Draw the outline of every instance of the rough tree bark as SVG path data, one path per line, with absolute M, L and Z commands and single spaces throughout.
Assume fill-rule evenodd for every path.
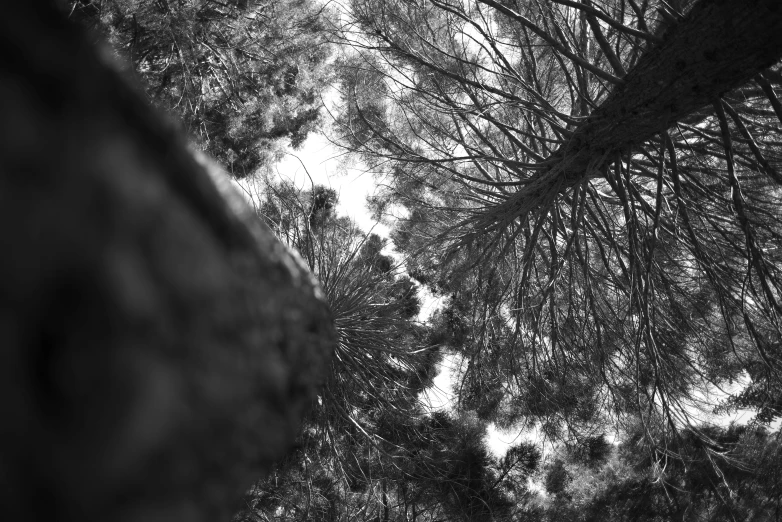
M 590 177 L 601 176 L 605 166 L 616 159 L 616 154 L 625 151 L 634 143 L 643 143 L 681 119 L 713 103 L 718 96 L 744 83 L 779 59 L 782 54 L 782 3 L 777 0 L 703 0 L 696 3 L 683 19 L 669 27 L 658 45 L 651 46 L 610 95 L 573 133 L 566 143 L 545 161 L 545 167 L 535 179 L 492 213 L 512 218 L 538 207 L 545 207 L 556 194 Z M 504 12 L 509 10 L 493 0 L 480 0 Z
M 4 520 L 122 521 L 225 520 L 244 489 L 289 448 L 304 412 L 325 377 L 334 336 L 330 314 L 309 272 L 230 193 L 230 183 L 208 169 L 112 67 L 44 2 L 13 2 L 0 17 L 0 341 L 0 507 Z

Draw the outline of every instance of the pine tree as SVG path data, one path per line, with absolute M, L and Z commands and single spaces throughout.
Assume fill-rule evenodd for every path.
M 399 204 L 408 211 L 393 235 L 397 248 L 409 255 L 409 273 L 452 301 L 447 313 L 458 312 L 461 350 L 469 360 L 460 404 L 499 424 L 540 423 L 548 436 L 580 437 L 629 417 L 640 416 L 650 436 L 657 428 L 675 432 L 687 426 L 699 397 L 749 373 L 753 382 L 736 404 L 760 406 L 767 421 L 778 416 L 781 291 L 779 188 L 780 57 L 782 53 L 782 11 L 776 2 L 587 0 L 577 1 L 432 1 L 353 0 L 343 38 L 353 49 L 341 64 L 343 110 L 338 120 L 345 145 L 380 175 L 388 188 L 376 210 L 390 212 Z

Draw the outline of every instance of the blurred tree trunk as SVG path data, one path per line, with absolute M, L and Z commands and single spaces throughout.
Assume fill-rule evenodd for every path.
M 0 511 L 7 520 L 225 521 L 244 489 L 289 448 L 304 412 L 327 375 L 334 336 L 330 314 L 308 269 L 248 212 L 226 178 L 188 150 L 183 139 L 148 107 L 139 93 L 44 2 L 14 2 L 0 19 L 0 347 Z

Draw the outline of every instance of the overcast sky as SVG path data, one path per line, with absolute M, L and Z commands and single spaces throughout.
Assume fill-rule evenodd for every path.
M 311 134 L 301 149 L 297 151 L 292 150 L 276 167 L 279 178 L 289 180 L 299 187 L 307 190 L 311 188 L 312 183 L 326 186 L 335 189 L 339 195 L 337 213 L 352 218 L 364 232 L 371 230 L 384 238 L 388 236 L 388 228 L 372 220 L 366 205 L 367 197 L 375 193 L 375 184 L 371 174 L 360 168 L 345 168 L 341 165 L 342 161 L 341 151 L 334 146 L 321 134 Z

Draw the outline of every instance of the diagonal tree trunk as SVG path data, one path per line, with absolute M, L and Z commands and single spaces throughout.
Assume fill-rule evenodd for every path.
M 663 36 L 660 44 L 651 46 L 606 99 L 573 133 L 555 153 L 544 161 L 546 168 L 525 187 L 492 211 L 492 215 L 511 220 L 540 206 L 544 207 L 560 192 L 590 177 L 600 176 L 607 164 L 615 160 L 617 153 L 625 151 L 633 144 L 643 143 L 681 119 L 713 103 L 718 96 L 744 83 L 782 57 L 782 3 L 776 0 L 702 0 L 696 4 L 682 20 L 669 27 Z M 480 1 L 512 16 L 512 12 L 493 0 Z
M 325 380 L 334 334 L 330 314 L 309 271 L 254 218 L 224 176 L 188 150 L 182 137 L 158 117 L 126 80 L 43 2 L 14 2 L 0 17 L 0 373 L 0 510 L 6 520 L 123 521 L 226 520 L 243 490 L 289 448 L 305 410 Z

